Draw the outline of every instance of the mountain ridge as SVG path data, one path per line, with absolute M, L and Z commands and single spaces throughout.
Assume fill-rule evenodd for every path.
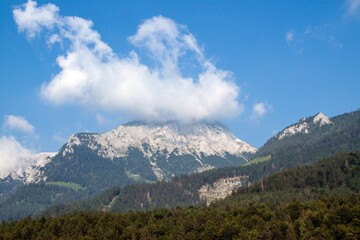
M 317 159 L 329 156 L 340 151 L 356 151 L 360 146 L 360 109 L 352 112 L 342 114 L 329 118 L 324 115 L 325 124 L 320 121 L 313 123 L 314 120 L 320 113 L 306 118 L 302 118 L 299 122 L 292 124 L 272 137 L 268 139 L 262 147 L 260 147 L 254 157 L 264 157 L 270 155 L 284 162 L 288 161 L 290 159 L 297 160 L 299 165 L 309 161 L 314 161 L 307 158 L 301 158 L 303 151 L 311 152 L 312 159 Z M 305 121 L 307 128 L 304 128 L 308 131 L 297 132 L 280 139 L 278 138 L 283 132 L 292 127 L 304 123 Z M 326 151 L 323 150 L 327 147 Z
M 211 169 L 229 166 L 238 166 L 246 162 L 257 149 L 237 138 L 226 128 L 219 124 L 198 123 L 190 125 L 182 125 L 173 122 L 163 124 L 149 125 L 131 124 L 123 125 L 102 134 L 92 133 L 83 133 L 73 134 L 63 146 L 58 153 L 42 165 L 36 165 L 30 169 L 35 172 L 28 174 L 24 171 L 22 176 L 0 180 L 0 210 L 16 218 L 26 215 L 33 214 L 52 204 L 57 204 L 93 196 L 114 186 L 125 187 L 131 184 L 145 182 L 153 182 L 161 180 L 170 180 L 176 176 L 200 172 Z M 15 204 L 21 199 L 29 203 L 20 208 Z
M 104 202 L 108 199 L 112 199 L 112 209 L 119 211 L 128 210 L 135 210 L 139 211 L 165 207 L 166 208 L 179 206 L 183 207 L 202 204 L 204 197 L 207 203 L 217 199 L 213 198 L 226 196 L 229 192 L 225 189 L 220 189 L 227 185 L 216 187 L 217 183 L 234 181 L 234 189 L 247 184 L 247 182 L 253 184 L 263 178 L 290 168 L 300 165 L 308 165 L 319 160 L 332 156 L 338 153 L 356 151 L 360 151 L 360 111 L 357 111 L 336 116 L 330 119 L 334 123 L 321 126 L 315 126 L 308 134 L 296 134 L 280 140 L 273 137 L 264 147 L 268 149 L 259 149 L 260 154 L 266 154 L 267 158 L 261 161 L 249 162 L 238 167 L 234 167 L 215 169 L 201 173 L 178 177 L 169 182 L 159 182 L 155 184 L 144 184 L 128 186 L 122 189 L 120 188 L 115 189 L 106 197 L 96 201 L 101 202 L 100 206 L 107 206 Z M 80 210 L 82 206 L 89 210 L 93 210 L 91 200 L 89 203 L 79 204 Z M 312 121 L 316 115 L 306 118 Z M 171 193 L 171 198 L 167 197 Z M 242 182 L 241 179 L 247 179 Z M 279 145 L 271 145 L 275 143 Z M 61 212 L 61 208 L 57 209 Z
M 83 145 L 94 151 L 100 156 L 106 159 L 112 160 L 115 158 L 127 157 L 129 149 L 138 149 L 145 157 L 150 158 L 154 155 L 162 154 L 166 156 L 166 161 L 172 154 L 177 156 L 184 155 L 192 155 L 200 164 L 199 171 L 214 168 L 209 164 L 203 164 L 200 158 L 216 155 L 224 158 L 228 155 L 233 155 L 248 161 L 247 156 L 256 152 L 256 148 L 235 137 L 225 126 L 218 122 L 205 123 L 205 122 L 186 124 L 174 121 L 170 121 L 165 123 L 133 121 L 119 126 L 109 131 L 102 133 L 80 133 L 72 134 L 67 141 L 57 153 L 39 153 L 34 155 L 31 160 L 33 163 L 28 167 L 24 169 L 18 169 L 9 174 L 12 179 L 22 181 L 28 183 L 37 182 L 41 180 L 40 174 L 44 167 L 49 161 L 39 164 L 37 158 L 41 157 L 53 159 L 55 155 L 61 154 L 63 158 L 74 153 L 74 147 Z M 149 162 L 154 167 L 158 180 L 164 179 L 154 161 Z M 1 179 L 6 179 L 6 175 Z
M 18 218 L 27 215 L 36 213 L 53 204 L 65 204 L 71 201 L 88 198 L 93 196 L 116 185 L 116 190 L 121 192 L 114 204 L 115 208 L 135 209 L 132 203 L 136 203 L 136 209 L 140 210 L 166 206 L 185 206 L 202 204 L 198 191 L 204 186 L 215 183 L 221 178 L 225 179 L 239 176 L 243 176 L 248 179 L 250 183 L 257 181 L 263 177 L 298 165 L 309 164 L 325 157 L 341 152 L 360 151 L 360 110 L 336 116 L 330 119 L 333 124 L 325 124 L 321 126 L 315 124 L 307 134 L 300 133 L 289 136 L 281 140 L 272 137 L 255 153 L 254 157 L 263 157 L 261 161 L 249 161 L 246 166 L 239 166 L 246 161 L 230 155 L 212 157 L 202 156 L 204 163 L 213 164 L 218 163 L 217 168 L 229 166 L 227 168 L 215 169 L 201 173 L 176 177 L 180 175 L 192 173 L 201 165 L 193 155 L 176 156 L 175 152 L 171 154 L 172 160 L 168 162 L 164 155 L 151 162 L 139 149 L 131 147 L 127 153 L 129 157 L 105 158 L 100 156 L 94 151 L 87 147 L 88 142 L 84 141 L 84 145 L 74 144 L 74 152 L 65 155 L 57 154 L 48 165 L 43 168 L 46 173 L 46 182 L 41 181 L 37 184 L 32 184 L 22 187 L 15 184 L 18 190 L 12 193 L 11 198 L 1 198 L 1 191 L 11 192 L 11 186 L 5 186 L 0 182 L 0 210 Z M 174 181 L 161 181 L 154 184 L 145 184 L 145 182 L 158 180 L 158 177 L 154 174 L 151 163 L 155 163 L 165 169 L 163 164 L 176 174 L 167 176 Z M 18 212 L 13 209 L 23 205 L 16 204 L 20 201 L 29 204 Z M 95 134 L 82 133 L 77 135 L 86 138 Z M 166 199 L 168 195 L 173 197 L 169 203 Z M 66 187 L 77 186 L 78 191 Z M 313 122 L 316 115 L 307 118 Z M 231 167 L 238 161 L 236 167 Z M 35 191 L 36 196 L 30 194 Z M 66 148 L 64 144 L 62 151 Z M 149 151 L 152 149 L 147 145 Z M 5 204 L 4 199 L 8 199 Z
M 306 117 L 301 118 L 298 122 L 293 124 L 288 127 L 285 128 L 274 136 L 276 139 L 281 140 L 285 138 L 296 134 L 303 133 L 309 133 L 310 130 L 316 126 L 321 127 L 328 124 L 333 124 L 328 117 L 321 112 L 309 117 L 304 118 Z

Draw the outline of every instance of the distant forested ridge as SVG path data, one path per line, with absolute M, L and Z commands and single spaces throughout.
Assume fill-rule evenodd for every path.
M 272 175 L 252 184 L 250 187 L 241 188 L 235 195 L 239 193 L 241 197 L 241 201 L 234 200 L 243 203 L 253 201 L 275 201 L 291 200 L 295 196 L 302 200 L 317 198 L 321 194 L 328 194 L 329 190 L 336 191 L 340 193 L 359 192 L 360 186 L 360 182 L 359 178 L 360 170 L 359 153 L 351 153 L 349 154 L 338 154 L 335 156 L 321 160 L 313 165 L 301 166 L 297 167 Z M 179 177 L 170 182 L 159 182 L 155 184 L 143 184 L 126 187 L 126 189 L 114 188 L 90 200 L 78 202 L 68 205 L 56 205 L 43 212 L 47 215 L 53 215 L 67 213 L 77 210 L 90 211 L 94 211 L 103 210 L 117 212 L 124 212 L 132 210 L 149 210 L 159 208 L 184 207 L 202 205 L 206 203 L 200 199 L 198 192 L 201 186 L 207 183 L 213 184 L 217 179 L 229 177 L 241 174 L 241 168 L 235 169 L 230 168 L 210 171 L 194 175 Z M 232 196 L 225 201 L 229 201 L 234 197 Z M 281 190 L 282 194 L 278 194 Z

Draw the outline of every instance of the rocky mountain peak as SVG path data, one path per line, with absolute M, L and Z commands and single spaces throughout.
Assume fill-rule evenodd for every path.
M 332 124 L 332 123 L 328 117 L 322 113 L 321 112 L 317 114 L 316 114 L 313 119 L 313 123 L 318 125 L 321 126 L 328 124 Z
M 136 148 L 141 150 L 145 155 L 150 156 L 157 152 L 165 152 L 169 154 L 176 152 L 179 154 L 189 154 L 198 156 L 223 155 L 227 153 L 239 156 L 246 152 L 253 153 L 257 151 L 256 148 L 235 137 L 226 127 L 218 123 L 200 123 L 184 124 L 177 122 L 155 123 L 148 123 L 136 122 L 122 125 L 108 132 L 101 134 L 91 134 L 87 135 L 88 139 L 87 143 L 88 147 L 100 153 L 103 157 L 111 159 L 126 156 L 129 148 Z M 85 143 L 84 139 L 80 139 L 78 135 L 73 135 L 68 142 L 62 155 L 73 152 L 73 146 Z M 143 146 L 147 145 L 146 150 Z
M 5 176 L 0 176 L 0 179 L 3 179 L 7 177 L 11 178 L 13 180 L 18 180 L 25 183 L 30 183 L 37 182 L 41 180 L 41 175 L 42 167 L 44 167 L 51 159 L 53 157 L 56 155 L 56 152 L 42 152 L 33 155 L 28 158 L 28 159 L 21 160 L 27 163 L 23 165 L 14 170 L 7 175 Z
M 312 128 L 316 126 L 320 127 L 325 125 L 332 124 L 332 123 L 328 117 L 324 114 L 320 112 L 319 113 L 313 116 L 306 118 L 302 118 L 296 123 L 286 128 L 274 136 L 279 140 L 283 139 L 287 137 L 300 133 L 306 134 L 310 132 Z
M 237 166 L 247 161 L 258 149 L 237 138 L 225 127 L 219 123 L 209 123 L 201 122 L 185 124 L 173 121 L 164 123 L 154 123 L 134 122 L 122 125 L 105 133 L 80 133 L 72 135 L 57 154 L 44 154 L 37 157 L 32 166 L 13 177 L 23 182 L 36 182 L 42 180 L 57 181 L 61 179 L 65 182 L 70 181 L 65 176 L 64 172 L 70 174 L 77 172 L 75 179 L 80 176 L 87 177 L 85 169 L 90 165 L 92 170 L 104 174 L 103 168 L 117 169 L 119 179 L 130 181 L 143 181 L 166 180 L 178 175 L 200 172 L 214 168 L 229 166 Z

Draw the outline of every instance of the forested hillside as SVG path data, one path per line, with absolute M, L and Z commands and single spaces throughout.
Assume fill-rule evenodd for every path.
M 292 200 L 304 201 L 312 199 L 324 198 L 329 197 L 335 194 L 344 195 L 355 193 L 360 193 L 360 152 L 345 154 L 338 154 L 332 157 L 324 159 L 312 165 L 296 167 L 273 175 L 265 178 L 247 188 L 241 188 L 226 199 L 214 204 L 219 206 L 230 205 L 237 205 L 246 206 L 251 202 L 265 202 L 275 204 L 294 201 Z
M 306 163 L 311 163 L 322 158 L 328 157 L 340 152 L 356 151 L 360 149 L 360 110 L 340 115 L 330 118 L 331 124 L 321 125 L 315 125 L 311 127 L 307 133 L 299 133 L 279 139 L 276 135 L 268 140 L 258 151 L 255 158 L 260 157 L 271 156 L 270 160 L 276 169 L 282 169 Z M 311 121 L 313 117 L 310 117 L 302 121 L 308 122 Z
M 325 159 L 311 166 L 299 167 L 271 176 L 248 188 L 240 189 L 229 198 L 207 207 L 162 209 L 144 212 L 115 213 L 93 212 L 79 212 L 57 217 L 39 217 L 35 219 L 28 218 L 15 222 L 0 224 L 0 239 L 56 239 L 61 238 L 76 239 L 360 239 L 360 196 L 359 192 L 360 178 L 360 152 L 347 154 L 340 154 L 331 158 Z

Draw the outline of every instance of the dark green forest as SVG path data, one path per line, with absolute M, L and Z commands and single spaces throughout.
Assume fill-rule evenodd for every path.
M 75 212 L 59 216 L 39 216 L 35 218 L 26 218 L 13 222 L 3 222 L 0 226 L 0 239 L 360 239 L 360 152 L 346 154 L 338 154 L 333 157 L 322 160 L 313 165 L 297 167 L 268 177 L 252 186 L 240 189 L 227 198 L 209 206 L 163 209 L 156 209 L 151 211 L 119 213 L 114 213 L 97 211 Z
M 43 217 L 35 219 L 27 218 L 11 223 L 4 223 L 0 225 L 0 239 L 360 239 L 360 196 L 357 194 L 344 197 L 339 195 L 329 198 L 300 202 L 295 200 L 286 204 L 272 204 L 254 203 L 244 207 L 234 206 L 224 209 L 217 207 L 182 208 L 164 209 L 145 212 L 115 213 L 93 212 L 80 212 L 54 218 L 48 217 Z

